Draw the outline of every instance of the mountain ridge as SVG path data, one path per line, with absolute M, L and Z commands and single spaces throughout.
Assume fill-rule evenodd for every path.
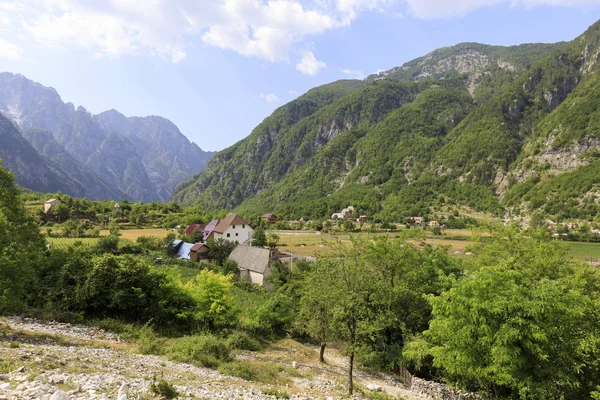
M 204 151 L 187 139 L 171 121 L 157 116 L 124 118 L 128 121 L 138 121 L 137 125 L 124 132 L 108 124 L 105 113 L 94 115 L 82 106 L 75 107 L 72 103 L 64 103 L 55 89 L 30 80 L 21 74 L 0 73 L 0 112 L 10 119 L 24 132 L 34 128 L 52 133 L 54 153 L 58 151 L 57 146 L 79 162 L 77 173 L 89 170 L 110 187 L 100 193 L 89 194 L 93 198 L 108 198 L 120 193 L 127 199 L 138 201 L 168 201 L 175 184 L 193 175 L 205 167 L 213 153 Z M 35 142 L 31 132 L 26 137 Z M 106 185 L 97 183 L 98 188 Z
M 363 81 L 339 81 L 316 88 L 281 107 L 254 129 L 249 136 L 225 150 L 216 154 L 206 170 L 176 186 L 173 199 L 184 204 L 200 203 L 210 208 L 229 207 L 248 214 L 275 212 L 285 218 L 313 217 L 322 218 L 350 204 L 376 219 L 397 220 L 416 214 L 428 214 L 445 205 L 466 205 L 477 210 L 499 214 L 538 211 L 522 196 L 511 207 L 504 200 L 511 187 L 522 182 L 516 172 L 519 164 L 530 158 L 527 151 L 539 138 L 538 132 L 571 95 L 583 90 L 582 82 L 595 85 L 600 47 L 599 22 L 572 41 L 553 44 L 534 44 L 506 47 L 466 43 L 437 50 L 394 69 L 368 77 Z M 297 103 L 310 101 L 314 93 L 326 92 L 346 85 L 347 89 L 327 103 L 319 105 L 309 114 L 295 120 L 290 116 Z M 378 118 L 364 118 L 364 111 L 377 104 Z M 577 116 L 594 112 L 579 106 L 571 110 Z M 403 93 L 412 93 L 401 102 L 387 102 Z M 260 160 L 255 160 L 249 150 L 262 148 Z M 590 130 L 586 135 L 570 135 L 577 138 L 593 136 Z M 273 122 L 288 121 L 275 129 Z M 565 145 L 572 145 L 574 141 L 565 139 Z

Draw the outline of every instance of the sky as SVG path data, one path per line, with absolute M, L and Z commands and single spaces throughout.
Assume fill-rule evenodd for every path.
M 113 108 L 128 116 L 160 115 L 173 121 L 186 136 L 205 150 L 222 150 L 249 135 L 253 128 L 276 109 L 314 87 L 340 79 L 364 79 L 367 75 L 397 66 L 438 48 L 468 41 L 499 45 L 572 40 L 600 18 L 600 0 L 21 0 L 0 0 L 0 71 L 20 73 L 30 79 L 55 88 L 65 102 L 81 105 L 94 114 Z

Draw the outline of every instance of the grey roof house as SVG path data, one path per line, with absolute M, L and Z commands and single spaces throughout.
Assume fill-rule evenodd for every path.
M 269 266 L 271 259 L 271 250 L 258 247 L 253 247 L 245 245 L 238 245 L 233 251 L 229 257 L 229 260 L 233 260 L 237 262 L 240 275 L 240 279 L 246 280 L 250 282 L 265 286 L 265 279 L 269 276 L 270 272 Z

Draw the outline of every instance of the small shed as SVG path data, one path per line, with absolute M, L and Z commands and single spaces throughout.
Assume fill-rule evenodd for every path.
M 271 250 L 258 247 L 253 247 L 245 245 L 238 245 L 233 251 L 229 257 L 229 259 L 237 262 L 240 275 L 240 279 L 245 280 L 264 286 L 266 277 L 268 277 L 270 273 L 269 265 L 271 260 Z
M 113 209 L 116 211 L 120 211 L 121 209 L 121 207 L 118 202 L 114 204 Z
M 269 213 L 268 213 L 261 216 L 261 220 L 265 221 L 271 224 L 278 222 L 278 219 L 276 215 Z
M 44 213 L 48 214 L 51 213 L 56 206 L 61 203 L 61 201 L 57 199 L 50 199 L 45 202 L 44 203 L 43 208 L 44 206 Z
M 199 243 L 195 243 L 190 249 L 190 259 L 197 262 L 204 261 L 208 261 L 209 259 L 209 254 L 210 250 L 205 244 Z
M 173 258 L 190 260 L 190 251 L 194 244 L 190 243 L 184 242 L 181 240 L 174 240 L 173 245 L 174 253 Z

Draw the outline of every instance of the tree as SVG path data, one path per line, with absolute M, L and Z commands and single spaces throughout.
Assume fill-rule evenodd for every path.
M 202 270 L 195 278 L 187 283 L 184 287 L 191 295 L 195 303 L 194 311 L 196 320 L 199 324 L 199 328 L 206 328 L 210 330 L 227 326 L 231 324 L 235 321 L 235 313 L 234 302 L 231 290 L 233 284 L 230 276 L 226 276 L 207 270 Z
M 222 266 L 237 245 L 237 243 L 228 241 L 222 238 L 213 241 L 209 246 L 210 250 L 209 255 L 210 259 L 214 261 L 217 265 Z
M 253 240 L 252 241 L 252 245 L 255 246 L 259 247 L 263 247 L 267 245 L 267 241 L 265 232 L 264 231 L 261 227 L 257 227 L 259 228 L 255 229 L 252 235 Z
M 276 248 L 277 248 L 280 238 L 281 237 L 277 234 L 273 233 L 269 233 L 267 236 L 266 244 L 269 248 L 273 250 Z
M 462 388 L 481 391 L 488 396 L 527 399 L 587 399 L 600 383 L 600 342 L 597 335 L 600 324 L 598 309 L 599 273 L 582 263 L 567 257 L 566 248 L 549 240 L 544 232 L 532 232 L 529 237 L 511 227 L 493 232 L 493 241 L 476 249 L 477 260 L 470 275 L 459 281 L 448 291 L 430 298 L 433 309 L 433 319 L 423 337 L 412 342 L 405 353 L 408 358 L 415 360 L 432 357 L 433 365 L 447 382 Z
M 21 199 L 12 174 L 3 168 L 0 163 L 0 312 L 17 312 L 23 305 L 24 297 L 27 291 L 26 286 L 33 276 L 33 267 L 43 262 L 42 257 L 46 249 L 46 243 L 33 219 L 26 210 Z
M 329 283 L 321 277 L 327 273 L 328 263 L 321 262 L 316 264 L 315 269 L 306 278 L 302 284 L 299 316 L 304 325 L 309 336 L 320 344 L 319 361 L 324 362 L 324 354 L 327 343 L 331 336 L 331 332 L 332 316 L 334 300 L 330 298 L 330 288 L 325 286 Z

